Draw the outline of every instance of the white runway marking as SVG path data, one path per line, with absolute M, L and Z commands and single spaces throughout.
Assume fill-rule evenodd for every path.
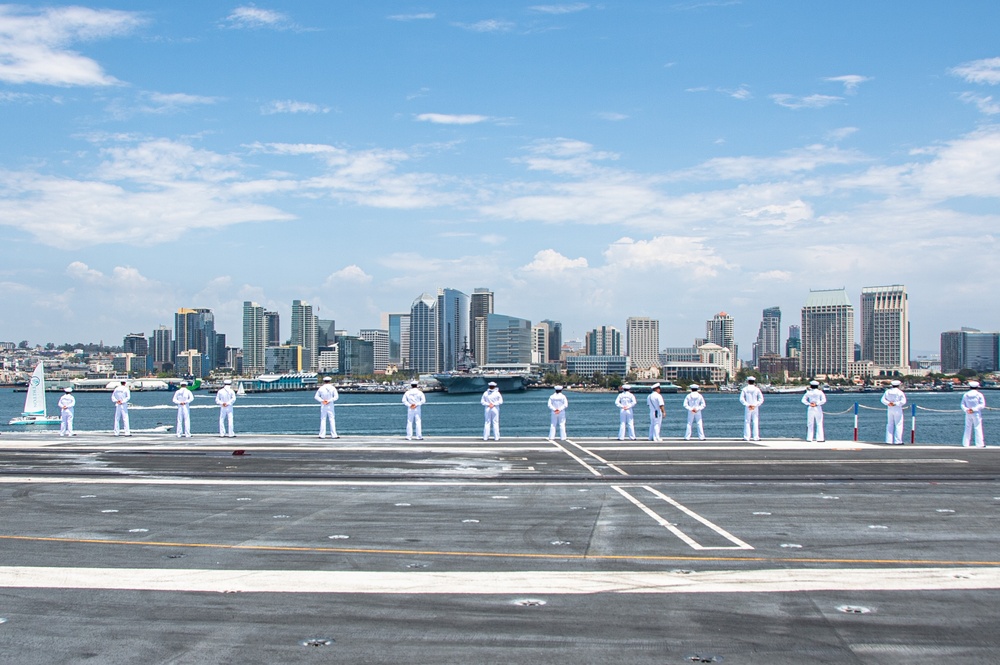
M 693 465 L 768 465 L 783 466 L 787 465 L 842 464 L 942 464 L 968 464 L 967 460 L 949 459 L 923 459 L 917 458 L 913 459 L 852 460 L 829 459 L 809 460 L 696 460 L 679 461 L 675 460 L 667 461 L 618 461 L 617 464 L 629 466 Z
M 583 466 L 595 476 L 600 477 L 603 475 L 596 469 L 587 463 L 579 457 L 554 440 L 550 440 L 552 444 Z
M 621 486 L 613 486 L 613 488 L 655 521 L 675 535 L 695 550 L 753 550 L 753 547 L 730 533 L 660 492 L 648 486 L 627 486 L 631 487 L 639 487 L 654 495 L 658 499 L 666 502 L 692 518 L 703 524 L 733 543 L 736 546 L 703 546 L 683 532 L 673 524 L 661 516 Z
M 594 453 L 589 449 L 583 447 L 571 440 L 566 441 L 584 453 L 593 457 L 621 475 L 628 476 L 629 474 L 614 464 L 606 460 L 600 456 Z
M 67 568 L 0 566 L 0 588 L 102 589 L 171 592 L 212 592 L 346 594 L 466 594 L 506 596 L 564 594 L 783 593 L 813 591 L 919 591 L 1000 589 L 1000 569 L 993 567 L 846 568 L 828 569 L 777 569 L 683 573 L 657 572 L 561 572 L 539 571 L 511 572 L 409 572 L 256 570 Z

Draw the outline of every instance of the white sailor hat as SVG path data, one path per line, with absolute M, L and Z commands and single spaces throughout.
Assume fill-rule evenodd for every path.
M 698 391 L 700 387 L 698 384 L 690 384 L 689 389 L 693 391 Z
M 497 387 L 497 383 L 492 381 L 488 383 L 488 387 L 493 388 Z
M 968 382 L 968 386 L 971 388 L 978 388 L 980 385 L 979 381 L 971 380 L 969 381 Z
M 747 378 L 747 382 L 750 383 L 754 383 L 755 381 L 756 380 L 754 376 L 750 376 Z
M 658 389 L 662 386 L 661 385 L 660 383 L 656 383 L 651 386 L 651 389 Z
M 629 391 L 631 390 L 631 386 L 628 384 L 625 384 L 621 386 L 624 391 Z
M 64 392 L 65 392 L 69 393 L 73 391 L 73 387 L 71 386 L 66 386 L 68 387 L 64 388 Z
M 901 385 L 901 381 L 897 380 L 892 380 L 891 382 L 891 386 L 895 387 L 899 387 Z
M 223 385 L 230 385 L 232 384 L 232 380 L 230 379 L 225 379 L 223 383 L 225 384 Z
M 559 392 L 563 390 L 563 386 L 561 385 L 557 385 L 553 387 L 556 392 Z
M 410 382 L 411 387 L 415 387 L 418 386 L 418 380 L 415 380 L 415 379 Z
M 325 382 L 331 382 L 332 380 L 332 378 L 328 376 L 327 376 L 323 378 L 324 383 Z
M 818 387 L 820 385 L 818 381 L 814 380 L 810 382 L 810 386 L 814 387 Z
M 188 381 L 184 380 L 183 379 L 180 383 L 181 386 L 186 386 L 188 385 Z

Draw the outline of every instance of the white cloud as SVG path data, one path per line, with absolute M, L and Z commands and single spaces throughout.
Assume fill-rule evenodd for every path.
M 389 20 L 402 21 L 427 20 L 434 19 L 436 15 L 434 13 L 426 12 L 425 13 L 403 14 L 392 15 L 387 17 Z
M 347 284 L 353 284 L 358 285 L 370 283 L 373 278 L 357 265 L 353 264 L 341 269 L 329 275 L 326 280 L 325 285 L 329 287 L 341 287 Z
M 968 92 L 960 94 L 959 99 L 964 102 L 975 105 L 982 114 L 989 115 L 995 115 L 1000 114 L 1000 104 L 991 96 L 986 96 Z
M 437 124 L 447 124 L 464 125 L 481 123 L 490 120 L 489 116 L 470 114 L 454 114 L 424 113 L 416 116 L 416 120 L 424 122 L 429 122 Z
M 137 13 L 112 10 L 96 10 L 77 6 L 34 10 L 16 5 L 0 5 L 0 81 L 16 84 L 29 83 L 62 86 L 105 86 L 117 84 L 118 80 L 105 72 L 97 62 L 70 49 L 70 45 L 79 42 L 129 35 L 145 22 Z
M 806 96 L 798 96 L 787 94 L 774 94 L 769 97 L 777 104 L 784 107 L 798 110 L 803 108 L 814 109 L 823 108 L 844 100 L 842 97 L 817 94 Z
M 291 100 L 275 100 L 268 103 L 261 108 L 261 113 L 265 115 L 282 114 L 294 114 L 303 113 L 310 114 L 327 113 L 332 109 L 314 103 Z
M 599 112 L 595 115 L 601 119 L 614 122 L 622 121 L 630 118 L 630 116 L 626 114 L 615 112 Z
M 453 25 L 470 31 L 483 33 L 494 32 L 507 32 L 511 30 L 515 27 L 514 23 L 506 20 L 494 19 L 488 19 L 469 24 L 463 23 L 454 23 Z
M 793 273 L 786 270 L 771 270 L 754 274 L 753 277 L 754 281 L 771 282 L 789 282 L 793 277 Z
M 837 83 L 843 83 L 845 94 L 855 94 L 859 85 L 862 83 L 873 80 L 869 77 L 858 75 L 844 75 L 842 76 L 830 77 L 824 78 L 825 81 Z
M 731 97 L 738 100 L 743 101 L 751 99 L 753 96 L 749 89 L 746 85 L 742 85 L 735 89 L 728 89 L 720 88 L 718 91 Z
M 934 148 L 930 152 L 934 157 L 929 163 L 914 167 L 910 181 L 917 187 L 918 195 L 931 200 L 942 200 L 964 196 L 970 196 L 996 199 L 1000 194 L 1000 125 L 992 125 Z
M 837 142 L 846 139 L 859 131 L 858 127 L 841 127 L 843 128 L 834 129 L 827 133 L 828 141 Z
M 951 74 L 961 78 L 971 83 L 977 83 L 993 85 L 1000 84 L 1000 57 L 995 57 L 967 62 L 957 66 L 950 70 Z
M 741 216 L 753 222 L 771 226 L 784 227 L 791 226 L 803 221 L 813 218 L 813 211 L 810 205 L 801 200 L 796 200 L 785 204 L 771 204 L 743 211 Z
M 268 28 L 281 30 L 293 28 L 294 24 L 286 14 L 271 10 L 261 9 L 251 5 L 246 5 L 234 9 L 224 20 L 223 24 L 227 27 L 238 29 L 253 29 Z
M 541 276 L 554 277 L 567 271 L 583 269 L 589 267 L 586 258 L 582 257 L 571 259 L 552 249 L 546 249 L 536 253 L 532 262 L 520 268 L 521 270 Z
M 546 5 L 538 5 L 529 7 L 530 10 L 540 13 L 559 15 L 572 13 L 587 10 L 591 6 L 586 3 L 570 3 L 568 4 Z
M 720 269 L 728 268 L 727 263 L 704 244 L 705 239 L 661 235 L 648 240 L 634 240 L 628 237 L 623 237 L 611 245 L 604 253 L 608 267 L 618 271 L 679 270 L 690 276 L 698 278 L 715 277 Z

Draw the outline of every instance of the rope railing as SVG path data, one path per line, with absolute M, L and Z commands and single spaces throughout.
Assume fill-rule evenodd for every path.
M 910 430 L 911 438 L 911 444 L 915 443 L 916 433 L 916 416 L 917 410 L 933 413 L 946 414 L 965 414 L 965 409 L 938 409 L 912 404 L 910 405 L 911 417 L 911 426 Z M 823 417 L 829 417 L 847 415 L 853 412 L 854 416 L 854 441 L 858 441 L 858 416 L 861 409 L 879 412 L 886 412 L 886 407 L 873 407 L 855 402 L 854 405 L 843 411 L 829 413 L 825 413 Z M 982 407 L 986 410 L 995 411 L 1000 411 L 1000 408 L 990 407 Z

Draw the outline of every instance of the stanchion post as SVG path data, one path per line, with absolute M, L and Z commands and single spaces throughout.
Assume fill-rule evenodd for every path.
M 855 401 L 854 408 L 854 441 L 857 442 L 858 440 L 858 425 L 859 403 Z
M 917 409 L 916 404 L 911 404 L 911 444 L 915 444 L 916 418 L 916 411 Z

